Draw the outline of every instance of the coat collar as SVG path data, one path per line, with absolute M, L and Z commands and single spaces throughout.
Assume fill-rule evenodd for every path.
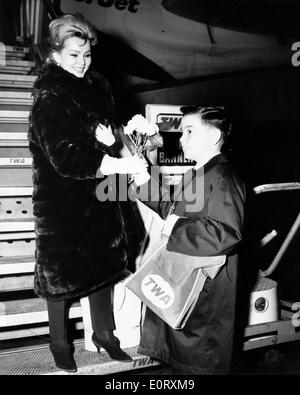
M 194 177 L 201 176 L 206 173 L 218 164 L 224 163 L 228 163 L 228 161 L 225 155 L 225 154 L 220 153 L 211 158 L 207 163 L 203 166 L 196 170 L 192 169 L 190 169 L 186 172 L 182 178 L 182 179 L 176 187 L 174 193 L 174 199 L 176 202 L 176 199 L 182 191 L 184 191 L 191 182 L 192 181 Z
M 197 172 L 201 172 L 202 174 L 203 170 L 200 170 L 204 168 L 204 173 L 208 172 L 208 171 L 216 165 L 219 164 L 224 163 L 228 163 L 228 160 L 225 154 L 221 153 L 220 153 L 211 158 L 210 160 L 201 167 L 195 171 L 195 172 L 197 176 Z
M 72 97 L 72 101 L 77 103 L 86 113 L 91 113 L 100 115 L 100 118 L 105 124 L 106 120 L 112 120 L 113 116 L 114 102 L 109 83 L 102 75 L 91 68 L 88 70 L 83 78 L 79 78 L 53 63 L 47 63 L 41 70 L 39 76 L 35 82 L 33 89 L 33 93 L 34 97 L 39 91 L 53 92 L 57 94 L 67 95 Z
M 56 86 L 60 86 L 66 88 L 71 87 L 69 86 L 75 87 L 86 84 L 89 80 L 88 76 L 89 70 L 82 79 L 76 76 L 53 63 L 46 63 L 42 68 L 36 81 L 35 80 L 34 89 L 43 89 L 43 87 L 48 87 L 49 85 Z

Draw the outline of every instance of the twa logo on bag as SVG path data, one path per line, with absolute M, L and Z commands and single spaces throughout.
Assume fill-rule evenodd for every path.
M 167 250 L 167 239 L 161 239 L 153 246 L 152 251 L 141 263 L 139 268 L 129 279 L 125 281 L 125 286 L 129 288 L 148 307 L 170 326 L 174 329 L 182 329 L 185 325 L 196 304 L 205 283 L 207 276 L 214 278 L 220 269 L 226 262 L 226 256 L 201 257 L 195 256 L 191 256 Z
M 152 274 L 154 275 L 149 275 L 144 278 L 141 284 L 141 289 L 146 298 L 156 306 L 161 309 L 165 309 L 170 307 L 174 302 L 174 294 L 173 290 L 168 282 L 164 280 L 161 276 Z

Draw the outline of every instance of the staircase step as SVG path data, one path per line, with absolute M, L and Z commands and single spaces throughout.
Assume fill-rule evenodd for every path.
M 28 218 L 33 219 L 33 212 L 32 214 L 33 209 L 32 200 L 31 196 L 27 197 L 16 197 L 4 197 L 0 198 L 0 221 L 15 220 L 24 220 Z
M 14 110 L 21 111 L 25 111 L 30 110 L 31 106 L 31 104 L 2 104 L 4 103 L 0 104 L 0 110 L 10 111 Z
M 15 186 L 17 187 L 0 187 L 0 197 L 15 196 L 13 197 L 31 196 L 33 191 L 33 188 L 31 187 L 21 187 Z
M 34 277 L 32 274 L 28 274 L 24 275 L 16 274 L 18 275 L 11 275 L 3 277 L 4 276 L 0 276 L 0 286 L 1 292 L 13 292 L 24 291 L 28 290 L 33 289 L 34 281 Z
M 36 63 L 32 61 L 22 60 L 6 60 L 6 66 L 18 67 L 22 68 L 25 67 L 31 68 L 35 67 Z
M 1 123 L 1 119 L 0 121 L 0 134 L 4 132 L 5 133 L 27 133 L 28 131 L 28 121 L 23 123 Z
M 17 212 L 8 213 L 12 210 L 6 210 L 1 208 L 0 215 L 1 218 L 0 223 L 0 240 L 11 240 L 15 238 L 9 237 L 11 232 L 27 232 L 34 231 L 33 225 L 26 222 L 33 222 L 32 207 L 28 210 L 24 210 L 23 218 L 20 213 L 18 216 Z M 21 225 L 24 221 L 27 224 Z M 9 223 L 9 225 L 4 225 L 4 223 Z M 21 236 L 16 238 L 21 240 Z M 26 236 L 25 233 L 23 239 Z M 13 226 L 15 222 L 15 227 Z M 7 231 L 7 236 L 6 234 Z
M 4 258 L 19 256 L 30 255 L 34 255 L 35 253 L 36 245 L 34 237 L 30 238 L 33 233 L 34 232 L 27 232 L 28 234 L 28 239 L 23 238 L 19 240 L 15 236 L 18 234 L 14 233 L 8 234 L 6 235 L 11 237 L 11 240 L 5 241 L 0 241 L 0 255 Z
M 14 140 L 21 140 L 28 141 L 27 134 L 27 133 L 8 132 L 7 132 L 1 132 L 0 135 L 0 141 L 4 141 L 8 140 L 12 142 L 13 144 Z
M 31 157 L 31 155 L 29 149 L 30 148 L 22 147 L 0 147 L 0 161 L 2 157 L 3 158 L 8 158 L 6 157 L 15 158 L 27 158 Z
M 32 166 L 32 158 L 30 157 L 0 157 L 0 168 L 4 168 L 4 167 L 8 168 L 15 167 L 27 167 L 31 168 Z
M 33 185 L 32 178 L 32 169 L 30 168 L 17 167 L 13 168 L 0 168 L 0 187 L 30 187 Z
M 0 110 L 0 122 L 3 123 L 28 123 L 29 111 L 14 111 L 12 110 L 8 111 L 4 110 Z
M 28 133 L 16 132 L 0 132 L 0 147 L 28 147 L 29 145 L 28 136 L 27 138 Z
M 11 233 L 12 240 L 4 241 L 0 241 L 0 256 L 8 258 L 8 257 L 17 256 L 30 255 L 34 255 L 36 247 L 35 240 L 34 238 L 22 239 L 18 240 L 18 238 L 13 236 L 17 234 L 15 233 Z M 29 236 L 28 237 L 34 232 L 27 232 Z
M 29 219 L 25 219 L 22 221 L 13 221 L 15 220 L 7 221 L 0 221 L 0 233 L 17 232 L 27 232 L 34 231 L 34 221 Z
M 16 157 L 29 157 L 30 152 L 28 147 L 29 145 L 29 141 L 27 137 L 28 132 L 0 132 L 0 157 L 9 157 L 7 156 Z
M 48 321 L 48 315 L 46 301 L 40 298 L 32 298 L 28 299 L 14 300 L 0 301 L 0 327 L 7 327 L 31 324 L 35 323 L 46 322 Z M 72 304 L 69 313 L 69 318 L 78 318 L 82 317 L 82 310 L 81 306 L 79 302 Z
M 9 45 L 5 45 L 5 51 L 7 52 L 19 54 L 29 54 L 30 51 L 28 47 L 13 46 Z
M 26 58 L 27 56 L 27 54 L 19 52 L 20 53 L 16 52 L 6 51 L 5 55 L 5 59 L 17 60 L 21 60 Z
M 31 231 L 18 231 L 17 233 L 11 232 L 4 233 L 0 233 L 0 241 L 5 241 L 28 240 L 34 240 L 35 238 L 35 232 Z
M 33 101 L 33 100 L 32 96 L 30 92 L 26 92 L 6 91 L 0 91 L 0 105 L 4 106 L 31 106 Z
M 32 69 L 31 67 L 23 66 L 24 67 L 18 66 L 0 66 L 0 73 L 15 74 L 17 73 L 21 75 L 28 75 Z
M 26 256 L 22 256 L 16 257 L 18 256 L 8 257 L 0 257 L 0 275 L 8 275 L 15 274 L 28 273 L 32 273 L 34 270 L 35 260 L 34 256 L 30 255 Z
M 18 75 L 17 74 L 12 76 L 12 75 L 9 76 L 5 74 L 0 74 L 0 81 L 18 81 L 32 83 L 36 80 L 37 76 L 31 75 L 28 76 Z
M 1 133 L 0 136 L 0 148 L 3 147 L 28 147 L 29 145 L 29 143 L 27 139 L 21 139 L 11 140 L 1 139 Z M 1 188 L 1 184 L 0 182 L 0 186 Z
M 35 80 L 38 76 L 31 75 L 27 75 L 9 74 L 5 74 L 0 72 L 0 87 L 22 88 L 29 88 L 31 89 Z
M 87 351 L 85 350 L 83 341 L 78 341 L 74 343 L 75 349 L 74 356 L 78 368 L 77 372 L 72 374 L 59 370 L 55 367 L 51 353 L 48 345 L 32 347 L 25 349 L 16 349 L 12 351 L 0 353 L 0 375 L 7 375 L 62 375 L 112 375 L 116 373 L 127 372 L 133 370 L 149 368 L 159 366 L 161 363 L 149 357 L 138 353 L 136 347 L 123 349 L 132 357 L 133 361 L 128 363 L 113 361 L 105 351 L 98 353 Z M 142 388 L 148 385 L 148 378 L 139 386 Z
M 30 93 L 25 92 L 13 91 L 0 91 L 0 100 L 1 98 L 12 99 L 30 99 L 32 102 L 32 97 Z

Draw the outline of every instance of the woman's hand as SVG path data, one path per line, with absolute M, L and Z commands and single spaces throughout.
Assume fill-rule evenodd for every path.
M 97 140 L 102 143 L 108 146 L 110 146 L 114 144 L 115 140 L 115 138 L 112 132 L 112 130 L 110 124 L 107 128 L 104 124 L 99 123 L 95 133 L 96 137 Z

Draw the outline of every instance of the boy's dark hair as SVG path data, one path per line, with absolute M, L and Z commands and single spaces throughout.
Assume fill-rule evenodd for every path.
M 180 108 L 183 115 L 194 114 L 199 115 L 199 116 L 204 124 L 209 125 L 218 129 L 221 131 L 221 136 L 220 140 L 221 140 L 223 144 L 227 141 L 230 135 L 231 131 L 231 119 L 230 115 L 228 111 L 224 106 L 220 105 L 205 105 L 207 106 L 199 105 L 192 105 L 188 106 L 184 106 Z

